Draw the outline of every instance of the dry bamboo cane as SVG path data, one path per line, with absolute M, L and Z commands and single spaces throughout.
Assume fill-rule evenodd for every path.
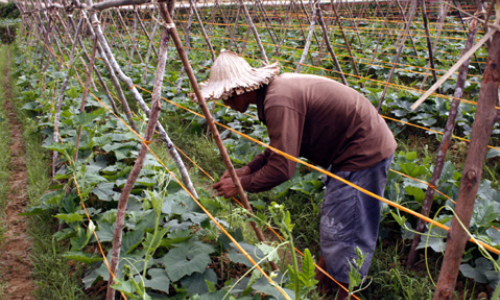
M 401 5 L 399 0 L 397 0 L 398 8 L 399 6 L 401 14 L 403 17 L 403 19 L 406 24 L 408 24 L 408 21 L 406 17 L 405 11 Z M 417 56 L 418 58 L 418 53 L 412 36 L 409 36 L 409 38 L 411 42 L 412 47 L 414 51 L 416 57 Z M 410 23 L 411 25 L 411 21 L 410 19 Z M 410 8 L 411 10 L 411 7 Z
M 368 1 L 366 1 L 362 0 L 362 5 L 363 3 L 362 9 L 361 7 L 360 11 L 357 15 L 358 17 L 356 21 L 356 26 L 359 26 L 360 23 L 363 18 L 365 18 L 365 16 L 364 16 L 367 6 Z
M 481 182 L 484 162 L 488 148 L 488 144 L 497 116 L 496 106 L 499 100 L 498 89 L 500 82 L 500 40 L 500 31 L 496 31 L 492 38 L 488 53 L 488 58 L 481 85 L 478 103 L 469 146 L 462 177 L 454 217 L 447 235 L 447 245 L 443 262 L 433 300 L 454 299 L 454 291 L 460 265 L 466 244 L 469 238 L 468 230 L 478 189 Z M 496 24 L 500 24 L 500 9 L 497 13 Z
M 162 16 L 166 18 L 165 20 L 170 26 L 169 30 L 179 55 L 180 56 L 193 89 L 199 104 L 205 116 L 208 125 L 213 135 L 215 141 L 220 151 L 221 156 L 232 179 L 238 191 L 242 204 L 249 212 L 253 214 L 253 211 L 249 203 L 245 193 L 242 187 L 238 176 L 235 171 L 234 167 L 232 164 L 226 149 L 224 146 L 221 138 L 205 100 L 198 86 L 194 73 L 187 57 L 185 54 L 182 44 L 170 15 L 167 14 Z M 260 229 L 254 222 L 250 222 L 250 224 L 256 233 L 257 237 L 260 241 L 266 241 Z M 275 263 L 271 261 L 271 265 L 274 270 L 278 269 Z
M 281 38 L 279 40 L 279 45 L 277 45 L 281 48 L 282 45 L 286 38 L 287 28 L 286 24 L 288 24 L 291 18 L 291 11 L 294 0 L 290 0 L 290 4 L 288 5 L 282 24 L 281 22 L 281 27 L 280 34 Z
M 145 27 L 138 10 L 133 11 L 136 15 L 138 19 L 140 25 L 149 42 L 149 44 L 153 51 L 156 57 L 158 57 L 158 53 L 155 47 L 154 46 L 153 41 L 154 35 L 149 35 Z
M 251 28 L 247 23 L 247 31 L 244 39 L 243 44 L 241 48 L 240 53 L 243 54 L 245 50 L 247 45 L 247 41 L 249 40 L 250 33 L 252 29 Z M 238 6 L 240 10 L 243 10 L 242 6 L 240 5 L 239 0 L 237 0 L 238 2 Z M 256 8 L 255 5 L 253 8 L 253 9 L 255 13 Z M 245 18 L 246 20 L 246 17 Z
M 349 86 L 343 72 L 339 62 L 331 45 L 327 34 L 328 32 L 326 28 L 325 24 L 323 20 L 321 11 L 319 7 L 317 9 L 317 14 L 319 15 L 319 19 L 322 27 L 324 39 L 326 44 L 327 48 L 331 55 L 340 77 L 344 85 Z M 332 7 L 333 9 L 333 4 Z
M 133 22 L 133 27 L 132 25 L 133 33 L 131 37 L 129 33 L 130 42 L 131 40 L 133 47 L 134 48 L 142 63 L 144 63 L 140 52 L 137 46 L 138 42 L 136 38 L 137 28 L 137 17 L 134 13 Z M 134 59 L 133 55 L 132 54 L 129 58 L 129 62 L 127 66 L 126 67 L 126 72 L 129 73 L 132 66 L 132 63 Z M 133 7 L 134 11 L 135 9 L 135 4 Z M 128 28 L 127 26 L 127 30 L 128 32 Z
M 206 43 L 210 50 L 212 61 L 215 61 L 216 58 L 214 50 L 209 37 L 205 29 L 203 24 L 203 20 L 201 18 L 196 5 L 196 0 L 190 0 L 190 3 L 192 3 L 193 9 L 196 15 L 196 17 Z
M 100 35 L 98 30 L 91 30 L 93 37 L 97 36 L 99 43 L 99 49 L 101 54 L 101 58 L 104 65 L 108 71 L 110 79 L 114 86 L 118 97 L 120 101 L 124 112 L 131 127 L 134 131 L 138 132 L 137 126 L 135 122 L 132 117 L 132 112 L 129 105 L 121 86 L 112 66 L 109 56 L 109 54 L 106 48 L 107 43 L 102 35 L 102 31 Z M 96 17 L 92 23 L 99 24 Z M 86 22 L 90 22 L 88 18 Z
M 379 112 L 386 94 L 393 75 L 396 67 L 396 63 L 398 63 L 402 50 L 404 47 L 405 42 L 410 30 L 411 24 L 412 21 L 416 11 L 417 1 L 419 0 L 409 0 L 411 1 L 410 10 L 410 16 L 408 21 L 406 24 L 406 28 L 400 43 L 397 54 L 395 58 L 388 78 L 387 83 L 385 86 L 378 105 L 377 109 Z M 398 2 L 399 4 L 399 0 L 397 0 Z
M 224 11 L 225 10 L 222 10 L 221 6 L 218 2 L 217 0 L 217 4 L 220 14 L 221 15 L 224 22 L 224 24 L 229 24 L 229 20 L 226 15 Z M 229 33 L 229 28 L 227 26 L 225 27 L 226 33 Z
M 358 81 L 361 88 L 363 88 L 363 85 L 360 80 L 359 82 L 360 76 L 358 69 L 357 64 L 352 53 L 351 47 L 349 42 L 346 36 L 342 26 L 341 21 L 335 9 L 334 5 L 332 5 L 332 10 L 333 12 L 340 30 L 343 37 L 354 68 L 355 73 L 358 77 Z M 321 11 L 319 12 L 320 18 L 320 20 L 324 29 L 325 40 L 329 43 L 327 36 L 326 26 L 325 26 L 323 21 L 322 20 Z M 347 82 L 346 82 L 342 72 L 343 71 L 339 70 L 342 76 L 344 84 L 348 86 Z M 336 62 L 337 66 L 338 62 Z M 331 46 L 328 47 L 331 48 Z
M 353 26 L 357 37 L 359 42 L 359 46 L 362 47 L 363 45 L 363 44 L 360 37 L 359 33 L 358 26 L 357 26 L 353 16 L 352 10 L 348 2 L 346 2 L 346 6 L 349 13 L 349 14 L 351 21 L 350 21 Z
M 234 42 L 237 50 L 236 52 L 238 52 L 237 42 L 236 44 L 234 41 L 235 37 L 238 25 L 239 25 L 239 20 L 240 16 L 241 8 L 238 6 L 233 29 L 231 33 L 231 38 L 228 46 L 228 50 L 231 50 Z
M 149 117 L 151 111 L 141 96 L 131 78 L 124 74 L 117 62 L 103 35 L 98 22 L 97 21 L 96 13 L 94 11 L 91 15 L 92 24 L 95 24 L 95 29 L 93 34 L 97 34 L 100 44 L 104 51 L 103 52 L 108 59 L 113 71 L 112 73 L 116 73 L 117 77 L 128 86 L 130 91 L 140 107 L 146 114 Z M 172 158 L 175 162 L 181 175 L 183 182 L 191 193 L 196 197 L 198 197 L 197 193 L 191 181 L 186 168 L 183 162 L 163 126 L 158 121 L 157 127 L 160 137 L 165 144 Z M 93 0 L 86 0 L 91 4 Z
M 424 27 L 426 34 L 426 39 L 428 48 L 429 62 L 431 67 L 431 71 L 433 76 L 433 83 L 437 83 L 437 78 L 434 61 L 433 50 L 431 44 L 429 28 L 427 16 L 425 0 L 420 0 L 421 4 L 421 8 L 423 20 L 424 22 Z
M 265 26 L 268 33 L 270 37 L 272 42 L 275 46 L 275 51 L 276 55 L 279 55 L 279 51 L 280 49 L 278 45 L 278 39 L 276 35 L 276 33 L 273 29 L 268 18 L 264 8 L 260 0 L 254 0 L 256 1 L 256 5 L 261 14 L 261 16 L 264 21 Z
M 45 27 L 42 20 L 41 19 L 37 14 L 38 19 L 39 17 L 40 28 L 42 33 L 43 30 L 43 35 L 45 36 L 45 40 L 46 40 L 49 45 L 50 43 L 50 38 L 49 36 L 51 27 L 52 19 L 48 19 L 47 26 L 47 28 L 45 28 Z M 40 69 L 43 64 L 45 56 L 46 47 L 43 47 L 42 51 L 40 65 L 39 67 Z M 45 17 L 47 18 L 47 16 L 45 13 Z M 36 58 L 36 53 L 35 56 Z
M 437 32 L 435 36 L 433 45 L 432 49 L 433 53 L 435 53 L 437 49 L 437 47 L 442 30 L 443 25 L 447 14 L 448 14 L 449 7 L 448 2 L 444 2 L 442 5 L 446 6 L 441 11 L 437 25 Z M 426 73 L 420 85 L 420 89 L 423 89 L 428 77 L 427 73 Z M 430 62 L 428 62 L 426 66 L 426 68 L 430 68 Z M 480 67 L 479 65 L 479 69 L 481 73 Z
M 313 34 L 318 12 L 316 8 L 315 10 L 314 8 L 312 17 L 310 20 L 310 24 L 309 31 L 303 51 L 300 59 L 296 68 L 295 73 L 300 73 L 303 64 L 309 52 L 309 50 Z M 316 0 L 314 4 L 316 7 L 320 1 Z
M 305 5 L 304 4 L 302 0 L 299 0 L 301 5 L 301 7 L 306 15 L 308 21 L 309 19 L 310 21 L 310 16 Z M 317 45 L 318 44 L 319 44 L 318 40 L 319 40 L 314 31 L 313 30 L 313 35 L 315 39 Z M 305 34 L 306 33 L 302 30 L 302 26 L 300 25 L 299 25 L 304 39 L 306 39 Z M 312 55 L 308 51 L 309 58 L 312 63 L 314 61 Z
M 459 110 L 460 100 L 456 100 L 462 97 L 471 58 L 469 57 L 460 68 L 454 95 L 454 99 L 451 105 L 444 133 L 440 145 L 438 149 L 437 158 L 431 180 L 430 179 L 429 186 L 438 187 L 439 180 L 444 166 L 446 155 L 451 139 L 455 125 L 456 118 Z M 420 234 L 416 234 L 413 240 L 411 249 L 409 253 L 406 266 L 410 268 L 415 264 L 418 252 L 417 248 L 420 242 L 421 238 Z M 429 216 L 431 210 L 435 192 L 434 188 L 428 188 L 426 194 L 422 208 L 421 214 L 427 217 Z M 474 45 L 478 24 L 476 20 L 472 20 L 469 29 L 468 38 L 463 51 L 464 55 Z M 425 228 L 426 222 L 421 219 L 420 218 L 416 230 L 417 233 L 423 233 Z
M 158 22 L 153 22 L 155 23 L 153 27 L 152 34 L 152 39 L 149 44 L 147 53 L 146 55 L 144 72 L 143 79 L 143 85 L 145 86 L 147 83 L 147 75 L 149 68 L 149 63 L 151 52 L 153 45 L 153 40 L 156 33 L 156 31 L 158 27 Z
M 383 17 L 384 21 L 382 24 L 382 28 L 380 30 L 378 38 L 376 41 L 377 44 L 372 56 L 370 63 L 374 63 L 373 62 L 377 55 L 379 46 L 380 46 L 383 34 L 383 31 L 387 24 L 387 20 L 389 13 L 389 11 L 392 6 L 393 2 L 390 2 L 390 4 L 388 10 L 386 14 L 385 15 L 382 9 L 381 9 L 379 5 L 378 0 L 375 0 L 375 2 L 379 8 L 380 11 Z M 370 68 L 367 68 L 367 70 L 365 76 L 366 78 L 369 74 Z
M 71 53 L 69 57 L 69 64 L 67 73 L 63 82 L 56 106 L 56 111 L 54 117 L 54 123 L 53 142 L 58 144 L 59 140 L 59 134 L 58 130 L 61 108 L 64 96 L 69 79 L 70 72 L 72 68 L 77 41 L 73 42 Z M 58 152 L 53 150 L 52 161 L 52 176 L 54 177 L 56 174 L 56 168 L 58 156 Z M 75 38 L 78 36 L 83 22 L 83 17 L 79 21 L 75 34 Z
M 97 37 L 94 38 L 93 46 L 88 68 L 86 82 L 85 80 L 81 104 L 79 112 L 82 113 L 85 111 L 86 100 L 87 94 L 88 96 L 88 91 L 92 76 L 92 71 L 93 71 L 96 54 L 97 46 Z M 82 129 L 83 125 L 80 125 L 78 129 L 78 133 L 77 138 L 75 144 L 75 149 L 76 149 L 74 158 L 74 162 L 76 163 L 78 158 L 79 144 L 80 144 Z
M 247 23 L 250 27 L 253 33 L 263 59 L 266 64 L 270 64 L 266 54 L 263 46 L 258 32 L 246 7 L 243 1 L 244 0 L 239 0 L 240 5 L 244 13 Z
M 65 23 L 57 12 L 54 14 L 61 24 L 63 24 L 63 28 L 65 29 L 65 34 L 67 35 L 67 39 L 66 43 L 73 43 L 73 39 L 71 38 L 71 34 L 69 28 Z M 84 51 L 84 55 L 87 60 L 88 61 L 89 61 L 89 57 L 81 43 L 81 41 L 78 41 Z M 95 84 L 93 78 L 91 82 L 93 90 L 97 90 L 97 88 Z M 82 64 L 83 65 L 87 64 L 86 63 L 83 58 L 79 55 L 79 59 Z M 69 19 L 72 19 L 72 15 L 67 15 L 68 21 L 68 25 L 69 23 Z M 86 23 L 83 23 L 82 26 L 86 26 Z M 84 30 L 84 28 L 82 28 L 82 33 Z
M 463 19 L 461 15 L 460 5 L 458 1 L 457 3 L 456 0 L 453 0 L 454 3 L 457 8 L 457 11 L 459 15 L 459 18 L 465 31 L 466 28 L 466 24 L 465 26 Z M 495 0 L 491 0 L 491 5 L 487 14 L 485 18 L 485 20 L 489 20 L 489 18 L 493 12 L 494 4 Z M 476 53 L 474 53 L 474 57 L 476 62 L 477 63 L 480 74 L 482 74 L 481 66 L 479 63 L 478 57 L 477 57 Z M 487 32 L 487 23 L 484 23 L 483 26 L 484 32 Z M 483 5 L 481 2 L 481 6 Z
M 161 109 L 161 93 L 167 57 L 168 45 L 168 33 L 167 29 L 163 28 L 160 42 L 158 62 L 152 96 L 151 110 L 144 138 L 145 142 L 142 145 L 136 161 L 131 171 L 123 188 L 119 199 L 113 237 L 113 245 L 110 263 L 110 274 L 108 283 L 106 299 L 111 300 L 115 299 L 115 291 L 112 287 L 113 281 L 111 274 L 117 273 L 119 259 L 122 242 L 122 237 L 124 225 L 124 221 L 129 197 L 132 189 L 143 167 L 146 155 L 149 149 L 148 145 L 151 141 L 158 122 Z M 164 5 L 162 2 L 158 5 Z
M 103 79 L 98 68 L 94 65 L 94 67 L 93 68 L 98 78 L 98 79 L 102 86 L 111 105 L 114 112 L 114 113 L 118 114 L 119 113 L 115 103 L 107 85 Z M 83 52 L 84 56 L 89 63 L 91 58 L 89 57 L 87 52 L 80 38 L 77 37 L 77 40 L 80 46 L 83 50 Z M 70 24 L 74 31 L 76 31 L 76 28 L 73 21 L 72 16 L 71 18 L 67 18 Z M 71 38 L 70 40 L 72 42 L 73 42 Z
M 207 30 L 210 36 L 214 35 L 213 34 L 213 29 L 215 22 L 215 17 L 217 13 L 218 0 L 213 0 L 213 5 L 211 9 L 210 16 L 210 18 L 208 22 Z
M 119 19 L 123 25 L 125 31 L 132 45 L 131 53 L 129 58 L 128 71 L 129 71 L 134 54 L 134 52 L 137 53 L 137 57 L 138 56 L 141 63 L 145 63 L 136 44 L 137 42 L 130 34 L 127 25 L 123 19 L 121 13 L 119 9 L 115 8 L 115 11 L 119 18 Z
M 191 30 L 192 22 L 194 10 L 193 9 L 193 2 L 190 2 L 188 21 L 186 29 L 186 35 L 185 39 L 186 47 L 185 52 L 186 50 L 186 55 L 188 55 L 191 44 L 190 45 Z M 182 84 L 184 79 L 185 68 L 183 65 L 180 72 L 179 79 L 177 85 L 177 90 L 179 90 L 182 88 Z

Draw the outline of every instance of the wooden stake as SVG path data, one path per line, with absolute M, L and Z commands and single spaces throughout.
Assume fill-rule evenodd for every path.
M 492 38 L 488 54 L 488 61 L 483 75 L 475 119 L 473 126 L 470 143 L 460 186 L 459 194 L 455 211 L 456 215 L 453 219 L 447 237 L 447 243 L 444 260 L 441 269 L 439 278 L 433 300 L 450 300 L 454 298 L 453 294 L 459 269 L 466 243 L 469 238 L 469 234 L 465 231 L 469 228 L 470 219 L 472 215 L 474 204 L 479 186 L 481 182 L 483 170 L 484 160 L 486 156 L 488 144 L 497 115 L 496 107 L 499 101 L 498 90 L 500 82 L 500 40 L 500 32 L 496 31 Z M 499 20 L 499 16 L 497 16 L 497 25 Z
M 163 15 L 167 24 L 168 24 L 171 36 L 177 49 L 178 54 L 180 56 L 193 89 L 199 104 L 205 116 L 207 124 L 209 126 L 215 141 L 218 147 L 224 163 L 238 191 L 240 200 L 246 209 L 251 213 L 254 213 L 249 203 L 245 193 L 241 185 L 240 181 L 221 138 L 205 100 L 197 83 L 194 73 L 183 48 L 182 42 L 179 37 L 176 29 L 170 15 Z M 257 237 L 260 241 L 266 241 L 260 229 L 254 222 L 250 222 L 250 224 L 256 233 Z M 271 264 L 274 270 L 278 269 L 276 265 L 272 261 Z
M 455 99 L 452 102 L 448 116 L 447 122 L 445 128 L 437 154 L 437 159 L 429 185 L 437 187 L 444 165 L 447 152 L 455 126 L 456 117 L 457 117 L 460 100 Z M 470 56 L 461 67 L 459 73 L 454 95 L 455 98 L 460 98 L 462 97 L 468 71 L 468 67 L 470 62 Z M 418 255 L 417 248 L 421 239 L 421 234 L 416 234 L 413 240 L 411 249 L 406 264 L 407 268 L 411 268 L 416 262 Z M 421 213 L 422 215 L 429 216 L 431 210 L 435 192 L 434 188 L 428 188 L 426 194 Z M 465 53 L 473 46 L 477 32 L 477 21 L 473 20 L 470 25 L 469 29 L 468 38 L 463 53 Z M 423 233 L 427 223 L 420 218 L 415 232 Z

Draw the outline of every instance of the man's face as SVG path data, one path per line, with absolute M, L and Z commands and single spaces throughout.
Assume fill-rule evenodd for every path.
M 253 93 L 252 92 L 249 92 L 238 95 L 234 94 L 224 103 L 226 104 L 232 109 L 240 112 L 244 112 L 248 109 L 249 105 L 251 102 Z

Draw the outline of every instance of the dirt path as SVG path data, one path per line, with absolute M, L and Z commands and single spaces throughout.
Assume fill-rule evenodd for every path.
M 5 214 L 1 221 L 7 230 L 4 234 L 5 239 L 0 246 L 0 274 L 7 283 L 7 287 L 3 299 L 8 300 L 15 300 L 22 299 L 27 300 L 36 298 L 32 295 L 36 288 L 35 283 L 31 280 L 33 267 L 29 259 L 29 253 L 32 243 L 27 232 L 27 217 L 20 216 L 17 214 L 24 212 L 29 200 L 27 195 L 26 188 L 28 181 L 28 176 L 25 161 L 25 151 L 23 143 L 22 127 L 12 103 L 11 95 L 10 84 L 6 84 L 5 89 L 5 100 L 4 107 L 7 113 L 11 142 L 10 148 L 11 152 L 9 191 L 7 195 L 7 202 L 5 210 Z M 3 75 L 6 79 L 5 83 L 9 83 L 10 52 L 7 50 L 6 61 L 6 69 Z

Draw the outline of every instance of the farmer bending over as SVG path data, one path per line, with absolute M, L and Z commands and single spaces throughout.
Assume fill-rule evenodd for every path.
M 278 76 L 279 68 L 277 63 L 254 69 L 242 58 L 230 51 L 223 51 L 212 66 L 209 79 L 204 85 L 202 93 L 206 100 L 221 99 L 234 110 L 245 112 L 250 104 L 256 104 L 260 121 L 267 126 L 271 146 L 296 157 L 303 157 L 362 188 L 382 196 L 396 143 L 391 132 L 372 104 L 358 92 L 335 81 L 318 76 L 287 73 Z M 360 271 L 363 277 L 367 275 L 377 240 L 381 206 L 381 202 L 352 187 L 332 178 L 327 179 L 325 196 L 321 208 L 320 235 L 321 257 L 320 262 L 330 275 L 338 281 L 347 286 L 349 281 L 349 261 L 357 257 L 354 249 L 358 246 L 367 257 Z M 254 193 L 268 190 L 290 179 L 294 175 L 296 163 L 268 149 L 257 156 L 246 166 L 236 171 L 245 190 Z M 227 171 L 214 186 L 220 196 L 231 197 L 237 194 L 237 190 Z M 340 289 L 338 299 L 346 299 L 347 293 Z

